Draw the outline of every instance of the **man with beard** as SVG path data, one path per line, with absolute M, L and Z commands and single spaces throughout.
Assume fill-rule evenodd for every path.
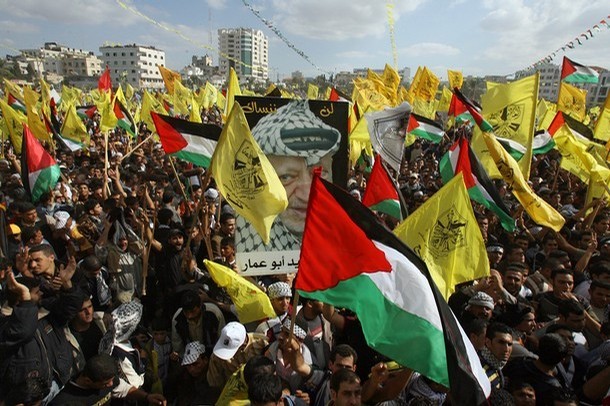
M 292 102 L 280 108 L 274 113 L 263 117 L 252 130 L 253 136 L 273 166 L 287 194 L 288 206 L 275 220 L 271 229 L 269 245 L 265 245 L 258 234 L 241 216 L 237 218 L 236 245 L 239 252 L 290 250 L 299 250 L 304 229 L 307 208 L 314 167 L 322 167 L 322 178 L 332 180 L 332 159 L 339 146 L 341 136 L 338 130 L 326 124 L 312 113 L 306 100 Z

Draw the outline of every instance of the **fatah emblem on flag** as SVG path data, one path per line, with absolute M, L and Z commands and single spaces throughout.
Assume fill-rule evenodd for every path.
M 457 248 L 465 246 L 465 234 L 467 221 L 453 206 L 439 216 L 434 226 L 430 241 L 429 249 L 433 256 L 437 257 L 442 257 L 446 255 Z
M 512 104 L 505 107 L 501 110 L 492 114 L 487 117 L 488 122 L 493 126 L 494 132 L 499 137 L 511 139 L 517 136 L 518 133 L 523 121 L 525 107 L 523 103 Z
M 252 144 L 245 140 L 238 149 L 233 166 L 234 170 L 231 175 L 233 186 L 237 191 L 245 191 L 250 196 L 255 195 L 264 189 L 267 183 L 260 175 L 262 168 L 260 158 L 254 149 Z M 240 194 L 231 199 L 232 203 L 237 204 L 247 197 Z

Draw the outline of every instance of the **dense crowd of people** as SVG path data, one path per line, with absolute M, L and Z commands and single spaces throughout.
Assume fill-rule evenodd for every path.
M 152 133 L 142 124 L 136 141 L 118 128 L 108 134 L 109 168 L 104 168 L 104 138 L 99 130 L 99 115 L 87 122 L 92 144 L 85 151 L 50 150 L 63 172 L 59 183 L 35 204 L 28 200 L 21 177 L 20 161 L 7 143 L 0 165 L 0 176 L 6 219 L 7 251 L 0 263 L 0 405 L 101 405 L 106 404 L 251 405 L 438 405 L 451 403 L 451 390 L 369 348 L 355 313 L 307 298 L 293 303 L 293 274 L 249 278 L 267 293 L 277 317 L 241 325 L 228 293 L 214 283 L 202 260 L 215 260 L 239 273 L 235 257 L 236 214 L 212 183 L 204 184 L 204 170 L 167 156 L 158 142 L 150 140 L 134 151 L 132 147 Z M 530 176 L 532 188 L 566 218 L 566 226 L 558 233 L 532 223 L 502 181 L 494 182 L 517 222 L 517 232 L 505 232 L 494 214 L 475 203 L 477 221 L 486 245 L 492 275 L 456 288 L 448 302 L 477 351 L 492 388 L 491 404 L 540 405 L 601 404 L 610 387 L 610 210 L 603 199 L 586 203 L 587 185 L 558 166 L 561 158 L 555 151 L 534 157 Z M 406 148 L 398 179 L 402 203 L 411 213 L 443 186 L 437 163 L 458 135 L 450 131 L 439 145 L 420 140 Z M 369 165 L 361 161 L 349 170 L 347 190 L 358 200 L 366 190 Z M 392 230 L 399 220 L 380 214 L 380 219 Z M 203 115 L 207 122 L 220 123 L 218 111 Z M 296 305 L 294 324 L 290 315 Z

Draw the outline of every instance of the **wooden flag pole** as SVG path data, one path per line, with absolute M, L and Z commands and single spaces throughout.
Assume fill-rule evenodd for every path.
M 104 197 L 105 199 L 109 197 L 110 193 L 110 189 L 108 183 L 108 165 L 109 167 L 108 160 L 108 131 L 104 132 L 104 187 L 103 192 L 105 196 Z
M 138 149 L 145 143 L 150 140 L 153 136 L 153 133 L 151 133 L 151 134 L 138 144 L 121 158 L 121 162 L 128 157 Z

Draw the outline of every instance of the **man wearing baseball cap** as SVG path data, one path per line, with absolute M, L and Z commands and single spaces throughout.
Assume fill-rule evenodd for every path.
M 243 364 L 256 355 L 262 355 L 268 344 L 267 338 L 264 335 L 255 333 L 246 333 L 245 327 L 238 322 L 230 322 L 223 328 L 219 339 L 214 347 L 207 375 L 209 384 L 213 387 L 222 388 L 234 372 Z

